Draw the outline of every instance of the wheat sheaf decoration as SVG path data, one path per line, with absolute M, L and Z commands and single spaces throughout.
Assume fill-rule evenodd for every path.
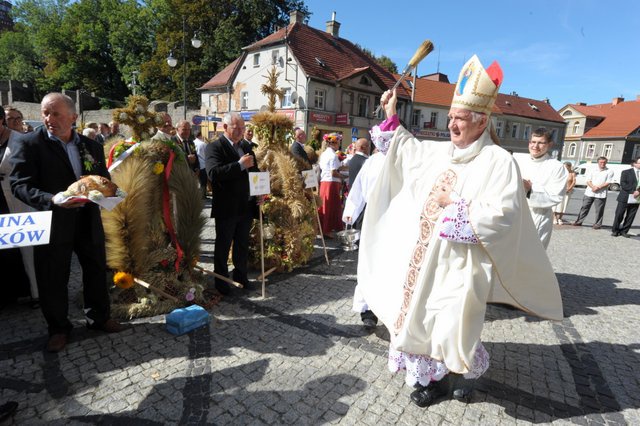
M 192 266 L 199 258 L 202 232 L 207 219 L 202 214 L 203 205 L 197 182 L 178 147 L 166 141 L 147 141 L 140 143 L 135 152 L 124 160 L 112 173 L 112 180 L 127 192 L 128 197 L 111 211 L 103 211 L 102 216 L 105 235 L 108 267 L 115 272 L 114 283 L 118 287 L 113 294 L 112 309 L 114 316 L 125 318 L 154 315 L 167 312 L 190 303 L 206 304 L 205 280 L 202 274 L 192 270 Z M 170 236 L 166 219 L 167 211 L 176 237 L 175 242 Z M 130 284 L 129 276 L 148 284 L 151 288 Z M 167 168 L 170 173 L 167 181 Z M 177 255 L 179 246 L 181 256 Z

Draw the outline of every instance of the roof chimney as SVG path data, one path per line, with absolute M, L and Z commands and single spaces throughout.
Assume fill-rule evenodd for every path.
M 622 97 L 617 97 L 612 99 L 612 106 L 615 106 L 619 104 L 620 103 L 624 102 L 624 98 Z
M 293 10 L 289 13 L 290 19 L 290 24 L 301 23 L 299 24 L 304 24 L 304 20 L 305 16 L 301 11 L 297 10 Z
M 336 13 L 335 10 L 332 14 L 332 19 L 331 21 L 327 21 L 326 26 L 326 32 L 330 34 L 335 38 L 339 38 L 339 33 L 340 23 L 335 20 L 336 18 Z

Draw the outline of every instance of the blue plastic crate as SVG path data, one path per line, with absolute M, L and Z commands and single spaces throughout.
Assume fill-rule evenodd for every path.
M 166 315 L 166 327 L 169 332 L 175 335 L 182 335 L 209 323 L 210 319 L 210 315 L 205 309 L 198 305 L 192 305 L 188 307 L 176 309 Z

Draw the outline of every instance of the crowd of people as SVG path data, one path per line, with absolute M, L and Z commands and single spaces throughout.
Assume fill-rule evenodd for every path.
M 320 233 L 330 239 L 346 225 L 361 230 L 358 272 L 353 304 L 366 328 L 376 327 L 379 320 L 390 330 L 388 364 L 391 372 L 405 371 L 405 382 L 414 388 L 409 399 L 422 408 L 445 396 L 468 401 L 474 381 L 489 368 L 489 356 L 480 339 L 487 302 L 503 303 L 547 319 L 562 320 L 562 304 L 556 278 L 545 251 L 555 225 L 561 224 L 577 180 L 569 162 L 563 164 L 551 157 L 552 135 L 545 127 L 534 131 L 529 142 L 529 155 L 516 159 L 499 145 L 491 124 L 491 113 L 503 76 L 497 61 L 486 69 L 475 55 L 462 68 L 449 114 L 450 142 L 418 141 L 401 123 L 396 112 L 397 92 L 387 90 L 380 99 L 387 119 L 370 131 L 370 138 L 356 139 L 342 156 L 342 134 L 325 133 L 317 165 L 313 164 L 306 149 L 306 131 L 294 128 L 290 153 L 307 168 L 318 167 Z M 81 265 L 85 317 L 89 328 L 115 334 L 126 327 L 110 317 L 104 233 L 98 205 L 73 201 L 54 205 L 52 198 L 86 173 L 108 177 L 103 147 L 111 137 L 123 138 L 117 123 L 88 123 L 81 134 L 74 128 L 78 117 L 73 100 L 60 93 L 50 93 L 41 100 L 42 127 L 32 132 L 23 127 L 21 112 L 11 106 L 0 110 L 0 213 L 52 210 L 50 244 L 0 251 L 1 268 L 15 285 L 1 289 L 12 299 L 27 295 L 38 302 L 48 326 L 47 351 L 60 352 L 68 343 L 72 327 L 68 317 L 68 284 L 73 252 Z M 258 171 L 253 130 L 237 112 L 224 114 L 221 135 L 210 143 L 184 119 L 174 126 L 170 115 L 165 112 L 152 140 L 170 140 L 181 148 L 205 199 L 211 193 L 211 215 L 216 225 L 214 272 L 246 286 L 250 228 L 262 199 L 249 196 L 249 171 Z M 611 236 L 627 236 L 638 208 L 640 158 L 636 158 L 631 169 L 623 172 Z M 598 158 L 598 167 L 590 172 L 581 209 L 573 225 L 581 225 L 593 204 L 596 208 L 595 230 L 601 227 L 608 186 L 613 176 L 604 157 Z M 216 277 L 215 287 L 223 296 L 230 293 L 229 283 Z M 230 250 L 233 268 L 230 275 L 228 263 Z

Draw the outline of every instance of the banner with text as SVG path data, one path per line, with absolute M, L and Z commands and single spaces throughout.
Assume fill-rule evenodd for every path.
M 45 245 L 49 243 L 52 213 L 51 211 L 45 211 L 41 212 L 30 212 L 0 215 L 0 249 L 5 249 L 24 246 Z

